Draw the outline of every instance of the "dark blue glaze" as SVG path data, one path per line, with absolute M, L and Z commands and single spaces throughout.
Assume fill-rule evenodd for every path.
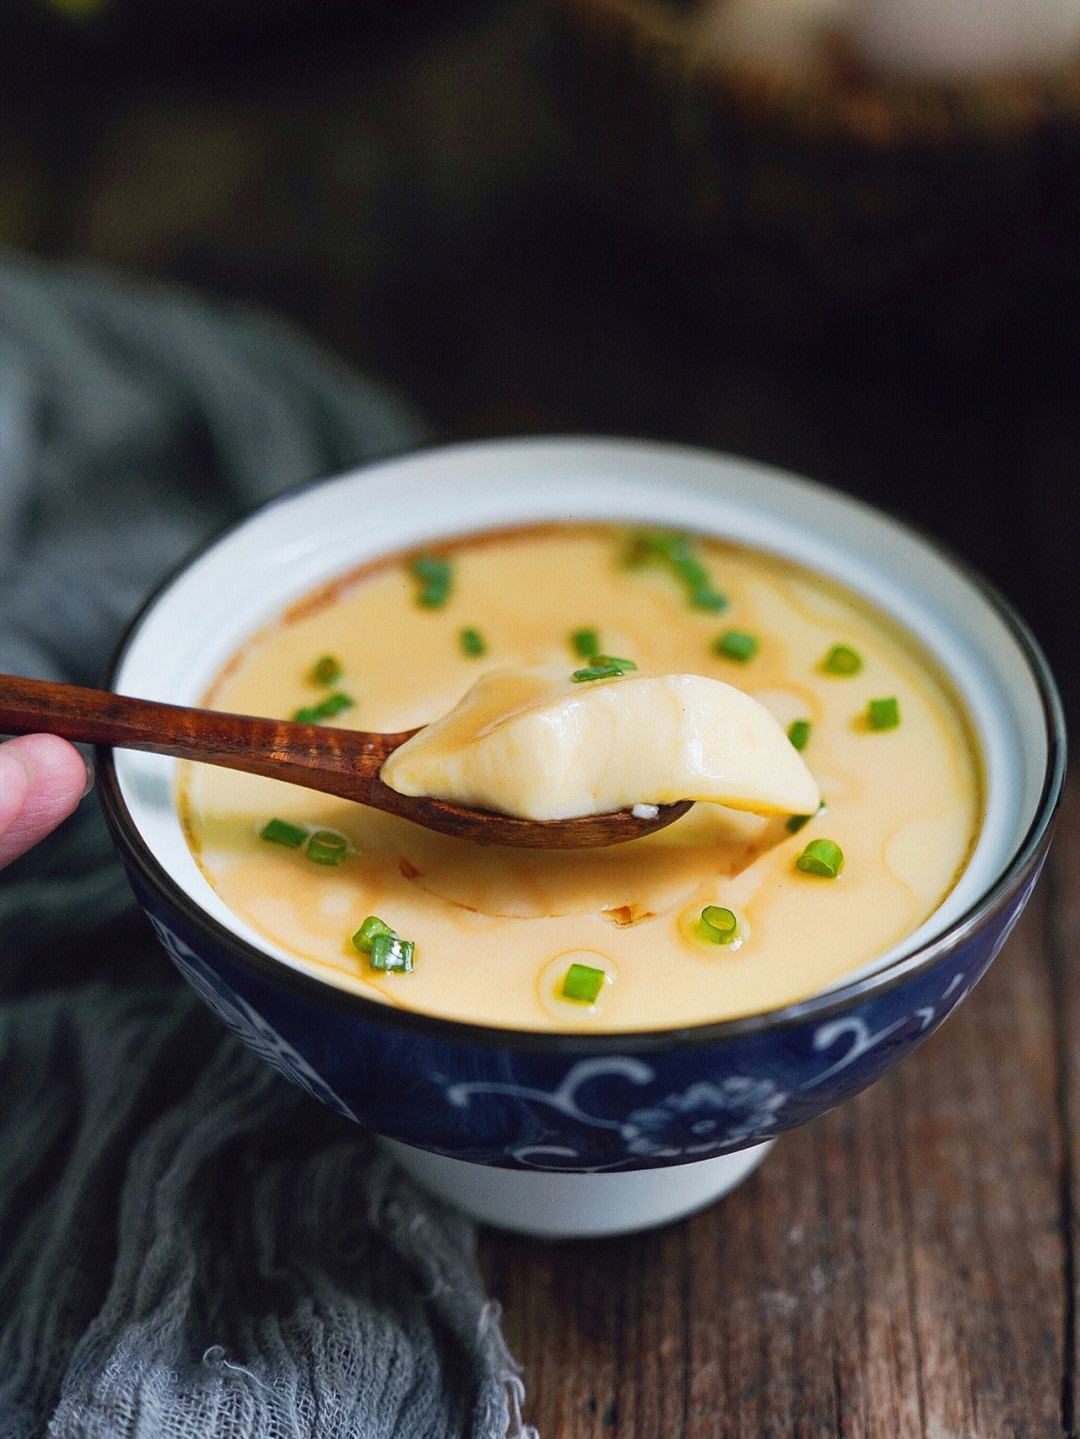
M 98 750 L 98 765 L 104 810 L 136 891 L 171 958 L 211 1007 L 248 1045 L 294 1082 L 341 1113 L 391 1138 L 443 1155 L 511 1169 L 620 1170 L 688 1163 L 754 1145 L 830 1109 L 878 1078 L 938 1027 L 984 973 L 1027 901 L 1045 856 L 1064 771 L 1065 741 L 1060 702 L 1039 647 L 1006 603 L 958 561 L 943 557 L 967 576 L 971 603 L 995 614 L 1011 636 L 1041 702 L 1044 724 L 1038 736 L 1015 736 L 1046 754 L 1042 790 L 1015 855 L 972 909 L 933 941 L 876 974 L 770 1014 L 659 1033 L 622 1035 L 534 1034 L 459 1024 L 380 1004 L 303 975 L 240 939 L 188 898 L 140 836 L 121 792 L 111 751 Z M 702 458 L 711 462 L 719 518 L 726 481 L 714 458 L 644 450 L 645 471 L 668 460 L 685 468 L 688 495 L 703 484 Z M 627 447 L 587 441 L 583 453 L 600 458 L 603 494 L 614 475 L 642 476 Z M 375 471 L 375 502 L 407 507 L 410 459 L 392 476 Z M 167 581 L 134 620 L 114 660 L 112 688 L 135 636 L 173 582 Z M 1034 777 L 1018 759 L 1019 774 L 989 773 L 990 788 L 1022 779 L 1025 806 Z M 544 444 L 528 442 L 522 483 L 534 484 Z M 544 462 L 557 475 L 578 464 L 558 441 Z M 469 449 L 448 453 L 448 470 L 464 476 L 475 460 Z M 768 486 L 767 475 L 745 471 L 737 488 Z M 804 500 L 775 499 L 776 508 L 804 514 Z M 1016 657 L 1011 652 L 1000 683 L 1014 683 Z M 994 762 L 1004 769 L 1012 762 L 1006 752 Z M 280 515 L 281 497 L 267 513 Z
M 137 894 L 172 960 L 219 1017 L 258 1054 L 315 1098 L 381 1134 L 427 1150 L 487 1165 L 582 1172 L 642 1168 L 695 1161 L 757 1143 L 825 1112 L 873 1081 L 930 1035 L 967 995 L 994 958 L 1027 901 L 1045 857 L 1047 830 L 991 898 L 947 937 L 892 975 L 872 979 L 774 1015 L 659 1035 L 532 1035 L 459 1026 L 379 1005 L 309 980 L 250 950 L 196 909 L 146 857 L 114 810 L 109 816 Z

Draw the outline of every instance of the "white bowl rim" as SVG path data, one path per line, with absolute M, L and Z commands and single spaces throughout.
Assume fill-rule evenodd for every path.
M 368 1020 L 435 1033 L 448 1040 L 523 1048 L 589 1050 L 612 1046 L 651 1049 L 717 1042 L 824 1018 L 892 988 L 932 966 L 948 951 L 961 944 L 1005 903 L 1045 849 L 1062 789 L 1066 758 L 1064 712 L 1051 671 L 1037 642 L 1013 608 L 988 581 L 940 542 L 877 506 L 778 468 L 695 447 L 650 441 L 572 436 L 545 436 L 434 444 L 359 465 L 344 473 L 296 485 L 242 515 L 200 544 L 161 580 L 126 627 L 110 662 L 105 683 L 112 688 L 134 641 L 159 603 L 192 566 L 268 512 L 316 491 L 421 459 L 518 450 L 530 453 L 579 451 L 585 455 L 653 452 L 671 460 L 682 458 L 727 466 L 736 472 L 817 492 L 849 509 L 888 524 L 961 578 L 1008 632 L 1020 652 L 1041 705 L 1045 734 L 1045 766 L 1041 790 L 1029 824 L 1007 863 L 966 909 L 931 938 L 901 945 L 895 956 L 793 1003 L 739 1017 L 652 1030 L 625 1030 L 594 1033 L 524 1029 L 475 1023 L 389 1006 L 328 980 L 311 969 L 298 968 L 235 932 L 206 910 L 173 878 L 140 832 L 123 793 L 113 751 L 103 747 L 98 752 L 103 806 L 111 831 L 125 857 L 197 926 L 207 930 L 232 956 L 276 981 L 361 1013 Z M 541 521 L 509 518 L 489 524 L 491 530 Z M 445 524 L 435 532 L 446 538 L 463 531 Z

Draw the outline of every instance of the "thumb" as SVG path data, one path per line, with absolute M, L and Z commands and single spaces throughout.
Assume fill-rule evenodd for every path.
M 87 767 L 78 751 L 65 741 L 54 736 L 42 734 L 17 738 L 0 745 L 0 867 L 6 865 L 54 829 L 75 810 L 87 789 Z

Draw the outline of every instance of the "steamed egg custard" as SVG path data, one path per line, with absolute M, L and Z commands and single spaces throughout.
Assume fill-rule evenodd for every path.
M 813 777 L 773 716 L 763 705 L 733 686 L 698 675 L 641 676 L 633 673 L 567 681 L 565 666 L 499 670 L 479 679 L 450 714 L 426 727 L 389 756 L 380 773 L 386 784 L 407 795 L 440 797 L 463 805 L 540 821 L 585 816 L 692 798 L 761 814 L 814 812 L 821 799 Z
M 747 547 L 655 530 L 631 532 L 613 525 L 562 525 L 488 534 L 373 563 L 297 603 L 232 657 L 202 701 L 213 708 L 392 733 L 432 725 L 383 766 L 387 784 L 537 819 L 710 795 L 659 833 L 612 848 L 560 852 L 474 846 L 365 807 L 276 781 L 192 763 L 181 766 L 179 803 L 189 842 L 204 874 L 229 908 L 267 942 L 306 961 L 331 983 L 384 1002 L 471 1023 L 539 1030 L 655 1030 L 754 1013 L 803 998 L 857 970 L 919 928 L 953 888 L 975 841 L 982 804 L 977 749 L 959 700 L 917 640 L 836 582 Z

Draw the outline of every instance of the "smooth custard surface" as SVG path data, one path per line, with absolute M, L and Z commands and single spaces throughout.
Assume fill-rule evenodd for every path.
M 649 676 L 636 671 L 589 682 L 567 678 L 566 665 L 493 670 L 482 676 L 450 714 L 419 731 L 384 762 L 380 778 L 403 794 L 435 796 L 462 805 L 541 821 L 609 813 L 634 807 L 702 800 L 757 814 L 815 813 L 821 803 L 818 788 L 800 755 L 768 709 L 741 690 L 722 681 L 693 674 Z
M 835 583 L 749 549 L 701 540 L 694 549 L 730 606 L 720 614 L 692 608 L 685 588 L 666 565 L 625 566 L 625 533 L 611 525 L 510 531 L 440 547 L 452 562 L 453 588 L 441 608 L 419 606 L 416 581 L 403 558 L 380 562 L 304 601 L 242 647 L 204 698 L 204 704 L 232 711 L 289 717 L 329 693 L 311 678 L 313 661 L 330 653 L 342 662 L 340 688 L 356 701 L 330 724 L 396 732 L 429 722 L 451 710 L 484 671 L 521 665 L 581 667 L 569 636 L 583 627 L 597 630 L 604 653 L 633 658 L 643 671 L 708 675 L 738 686 L 764 704 L 785 728 L 800 718 L 812 724 L 803 756 L 824 796 L 825 809 L 793 834 L 784 817 L 765 818 L 705 804 L 653 837 L 608 849 L 559 853 L 474 847 L 371 810 L 278 782 L 206 766 L 182 765 L 179 800 L 191 847 L 210 882 L 234 912 L 279 947 L 316 964 L 330 982 L 393 1004 L 470 1022 L 531 1029 L 658 1030 L 774 1008 L 818 991 L 890 948 L 925 921 L 953 887 L 976 837 L 982 804 L 975 747 L 960 705 L 915 642 Z M 415 966 L 409 974 L 377 973 L 351 943 L 352 933 L 372 913 L 415 944 Z M 261 840 L 258 832 L 273 817 L 346 835 L 351 852 L 336 868 L 314 864 L 302 850 Z M 836 880 L 803 873 L 794 864 L 808 842 L 822 836 L 842 846 L 846 864 Z M 606 981 L 594 1005 L 561 998 L 562 977 L 573 962 L 605 971 Z M 702 938 L 697 920 L 707 904 L 730 908 L 740 921 L 738 942 L 721 946 Z M 870 699 L 897 698 L 900 725 L 875 731 L 865 718 Z M 852 648 L 863 662 L 857 675 L 830 674 L 822 661 L 835 644 Z M 758 649 L 744 661 L 716 652 L 715 641 L 731 631 L 756 637 Z M 464 628 L 482 636 L 484 655 L 466 653 Z

